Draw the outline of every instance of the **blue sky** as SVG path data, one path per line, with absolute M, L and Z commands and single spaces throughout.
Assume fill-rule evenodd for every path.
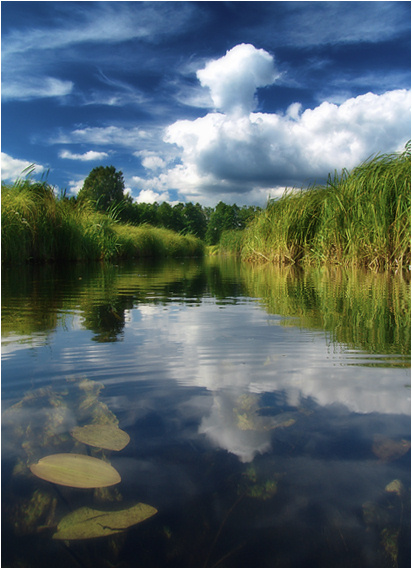
M 112 165 L 123 172 L 127 190 L 138 202 L 191 201 L 213 206 L 221 199 L 227 203 L 265 205 L 268 196 L 280 196 L 286 187 L 305 187 L 314 182 L 323 182 L 330 171 L 352 168 L 376 152 L 400 151 L 410 138 L 411 26 L 410 1 L 373 2 L 186 2 L 152 1 L 138 2 L 31 2 L 1 1 L 2 64 L 2 178 L 14 181 L 29 164 L 36 164 L 37 177 L 48 171 L 49 183 L 74 195 L 94 166 Z

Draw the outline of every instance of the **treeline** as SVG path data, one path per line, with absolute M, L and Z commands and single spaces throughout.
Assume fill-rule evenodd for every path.
M 167 203 L 134 203 L 130 197 L 124 194 L 123 174 L 111 166 L 96 168 L 90 173 L 77 197 L 67 197 L 64 191 L 57 196 L 54 189 L 47 181 L 35 182 L 28 177 L 9 185 L 2 183 L 1 227 L 2 263 L 15 264 L 30 261 L 38 262 L 91 260 L 124 258 L 182 256 L 203 256 L 206 244 L 217 245 L 224 230 L 243 230 L 259 209 L 255 207 L 241 207 L 220 203 L 214 208 L 204 208 L 200 204 L 180 203 L 173 206 Z
M 235 204 L 231 205 L 219 202 L 215 208 L 201 206 L 199 203 L 179 203 L 173 206 L 166 202 L 160 203 L 131 203 L 127 201 L 120 205 L 118 216 L 121 221 L 135 225 L 149 224 L 155 227 L 161 227 L 172 230 L 181 234 L 191 234 L 205 241 L 207 245 L 216 245 L 220 240 L 222 232 L 229 230 L 243 230 L 261 208 L 254 206 L 247 206 L 239 207 Z
M 158 203 L 134 203 L 130 195 L 125 195 L 125 185 L 122 172 L 116 170 L 114 166 L 100 166 L 93 169 L 87 177 L 77 197 L 70 198 L 70 203 L 83 205 L 88 202 L 96 211 L 107 212 L 116 217 L 119 221 L 137 226 L 148 224 L 152 226 L 171 230 L 181 234 L 190 234 L 203 240 L 209 245 L 216 245 L 219 241 L 223 231 L 244 229 L 254 216 L 261 209 L 255 206 L 246 206 L 240 207 L 219 202 L 215 208 L 201 206 L 199 203 L 179 203 L 172 206 L 168 202 Z
M 297 263 L 350 265 L 379 269 L 409 269 L 411 262 L 411 147 L 409 142 L 402 153 L 377 155 L 350 171 L 346 170 L 329 176 L 327 183 L 322 186 L 315 185 L 307 190 L 287 190 L 281 199 L 270 201 L 265 210 L 256 215 L 244 232 L 223 232 L 220 244 L 221 249 L 238 253 L 244 260 L 282 264 L 293 264 Z

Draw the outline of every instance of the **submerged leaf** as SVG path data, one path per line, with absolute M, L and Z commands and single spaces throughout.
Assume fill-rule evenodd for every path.
M 246 495 L 250 497 L 255 498 L 262 500 L 266 500 L 271 498 L 277 493 L 278 487 L 276 480 L 266 480 L 264 483 L 251 485 L 246 491 Z
M 64 517 L 58 525 L 57 532 L 53 535 L 53 539 L 64 540 L 74 540 L 87 539 L 111 535 L 122 532 L 128 528 L 141 522 L 157 513 L 155 508 L 147 504 L 139 503 L 134 506 L 127 509 L 115 511 L 102 511 L 84 507 L 80 508 Z
M 385 487 L 385 491 L 390 493 L 394 493 L 398 495 L 400 497 L 403 491 L 403 486 L 402 482 L 398 479 L 396 479 L 391 482 Z
M 129 435 L 124 431 L 113 425 L 90 424 L 82 427 L 76 427 L 71 431 L 71 435 L 78 441 L 95 447 L 119 451 L 121 450 L 129 443 L 130 439 Z
M 397 567 L 398 555 L 398 549 L 399 529 L 389 528 L 385 528 L 381 533 L 381 542 L 386 553 L 391 560 L 393 564 L 393 566 Z
M 61 453 L 47 456 L 41 459 L 36 463 L 30 466 L 31 472 L 40 478 L 47 481 L 66 486 L 81 488 L 96 488 L 110 486 L 119 483 L 121 480 L 119 473 L 108 463 L 96 458 L 84 455 L 65 453 Z
M 387 462 L 395 460 L 399 458 L 408 452 L 411 446 L 411 442 L 404 439 L 398 440 L 394 440 L 382 435 L 375 435 L 372 449 L 373 453 L 383 462 Z

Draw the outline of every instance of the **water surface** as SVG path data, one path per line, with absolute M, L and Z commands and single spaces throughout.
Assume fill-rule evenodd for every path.
M 289 268 L 251 267 L 228 258 L 166 262 L 3 269 L 2 280 L 2 403 L 3 567 L 410 567 L 410 301 L 407 277 L 328 269 L 304 271 Z M 27 467 L 44 456 L 61 452 L 90 453 L 110 461 L 123 480 L 107 492 L 63 487 L 36 478 Z M 85 506 L 106 511 L 124 509 L 141 501 L 158 509 L 157 515 L 116 535 L 92 539 L 64 541 L 53 539 L 58 523 L 71 512 Z M 130 436 L 130 443 L 121 452 L 92 450 L 75 442 L 69 433 L 74 426 L 114 419 Z

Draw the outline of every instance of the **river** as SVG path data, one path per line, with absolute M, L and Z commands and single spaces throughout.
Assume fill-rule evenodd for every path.
M 146 261 L 105 264 L 3 268 L 2 282 L 2 567 L 410 567 L 410 299 L 408 275 L 393 276 L 338 268 L 306 269 L 251 266 L 228 257 L 201 260 L 185 259 L 157 263 Z M 73 487 L 43 480 L 29 468 L 43 458 L 61 453 L 91 456 L 110 463 L 122 480 L 104 489 Z M 158 512 L 139 523 L 106 521 L 104 527 L 117 528 L 111 535 L 58 538 L 63 524 L 77 526 L 73 514 L 88 511 L 82 525 L 88 528 L 96 510 L 106 515 L 132 509 L 137 503 L 147 504 Z M 113 423 L 131 438 L 122 450 L 107 450 L 77 441 L 73 435 L 76 426 Z

